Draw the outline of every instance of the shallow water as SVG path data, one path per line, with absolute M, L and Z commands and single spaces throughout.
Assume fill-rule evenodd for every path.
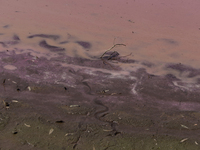
M 178 0 L 174 1 L 142 0 L 112 0 L 108 1 L 88 0 L 84 1 L 78 0 L 60 0 L 56 2 L 52 0 L 29 1 L 23 0 L 9 0 L 1 2 L 0 9 L 1 16 L 0 23 L 0 63 L 1 73 L 0 78 L 1 84 L 0 89 L 1 93 L 0 98 L 0 149 L 14 149 L 18 150 L 37 149 L 116 149 L 179 149 L 184 150 L 189 149 L 194 150 L 199 149 L 199 143 L 200 115 L 199 110 L 200 72 L 198 55 L 200 26 L 198 6 L 200 2 L 193 0 L 189 2 Z M 119 45 L 113 48 L 114 53 L 110 52 L 103 56 L 102 55 L 106 50 L 119 43 L 127 45 Z
M 165 67 L 169 63 L 182 64 L 199 69 L 199 49 L 200 45 L 199 41 L 200 33 L 200 20 L 198 19 L 200 11 L 198 8 L 200 2 L 195 0 L 190 1 L 182 0 L 173 1 L 155 0 L 150 1 L 146 0 L 125 0 L 127 1 L 113 0 L 107 1 L 89 0 L 83 1 L 79 0 L 75 1 L 71 0 L 61 0 L 57 2 L 50 0 L 31 1 L 21 0 L 16 1 L 12 0 L 2 1 L 0 8 L 1 18 L 0 43 L 1 51 L 11 50 L 15 49 L 16 53 L 29 52 L 33 55 L 39 57 L 41 56 L 54 57 L 58 56 L 58 53 L 63 53 L 67 55 L 72 56 L 93 59 L 99 58 L 102 54 L 114 44 L 119 43 L 126 44 L 126 47 L 122 46 L 117 47 L 113 50 L 117 50 L 122 57 L 131 53 L 133 54 L 126 59 L 132 59 L 137 60 L 137 63 L 117 63 L 126 71 L 131 71 L 141 67 L 146 68 L 148 72 L 157 75 L 173 74 L 186 82 L 196 82 L 198 76 L 188 78 L 188 70 L 181 73 L 175 69 Z M 46 37 L 43 35 L 51 35 Z M 56 47 L 56 51 L 52 50 Z

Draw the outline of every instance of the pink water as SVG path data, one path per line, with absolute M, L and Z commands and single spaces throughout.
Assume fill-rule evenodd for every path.
M 59 46 L 58 43 L 66 40 L 71 42 L 61 46 L 66 48 L 66 54 L 73 56 L 87 57 L 86 53 L 93 56 L 100 56 L 105 50 L 109 48 L 115 43 L 124 43 L 127 47 L 119 47 L 115 49 L 122 55 L 126 55 L 132 52 L 133 55 L 128 58 L 135 59 L 141 62 L 146 61 L 156 65 L 152 68 L 147 68 L 148 71 L 155 74 L 164 74 L 171 71 L 162 68 L 167 63 L 180 63 L 192 66 L 192 67 L 199 68 L 200 61 L 199 57 L 200 53 L 200 18 L 200 8 L 199 10 L 200 1 L 196 0 L 167 0 L 122 0 L 83 0 L 61 0 L 57 1 L 53 0 L 36 0 L 32 1 L 22 0 L 7 0 L 1 2 L 0 9 L 1 18 L 0 21 L 0 33 L 4 34 L 0 36 L 0 41 L 7 41 L 11 39 L 14 34 L 18 35 L 21 41 L 20 44 L 6 48 L 0 45 L 0 50 L 4 51 L 7 49 L 11 50 L 16 47 L 33 49 L 42 53 L 49 53 L 49 51 L 38 46 L 38 42 L 41 41 L 41 38 L 28 39 L 27 36 L 35 34 L 54 34 L 62 36 L 56 41 L 48 39 L 47 42 L 52 45 Z M 87 51 L 79 45 L 73 42 L 77 40 L 86 41 L 92 43 L 92 48 Z M 124 68 L 133 69 L 136 65 L 124 65 Z

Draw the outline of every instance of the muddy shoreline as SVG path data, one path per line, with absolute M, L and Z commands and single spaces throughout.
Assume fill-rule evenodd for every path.
M 153 75 L 146 72 L 145 68 L 140 68 L 135 71 L 131 71 L 127 74 L 120 74 L 121 69 L 117 64 L 110 62 L 118 70 L 114 70 L 111 66 L 104 63 L 100 59 L 94 60 L 71 57 L 63 55 L 50 59 L 44 57 L 36 58 L 29 53 L 17 54 L 16 50 L 1 52 L 1 74 L 0 79 L 1 83 L 0 90 L 2 91 L 0 97 L 1 102 L 0 123 L 0 147 L 2 150 L 13 149 L 58 149 L 81 149 L 106 150 L 119 149 L 138 149 L 166 149 L 195 150 L 199 148 L 199 136 L 198 132 L 200 128 L 199 115 L 200 104 L 199 101 L 199 87 L 195 84 L 191 84 L 185 83 L 172 74 L 168 74 L 164 76 Z M 182 73 L 189 70 L 193 76 L 198 76 L 198 70 L 189 68 L 186 66 L 174 64 L 165 65 Z M 138 61 L 125 62 L 128 63 L 134 63 Z
M 199 149 L 200 140 L 199 136 L 200 124 L 199 120 L 200 114 L 200 91 L 199 40 L 200 22 L 199 17 L 200 11 L 199 7 L 200 1 L 185 1 L 179 0 L 159 1 L 155 0 L 149 1 L 136 0 L 116 1 L 97 1 L 89 0 L 83 1 L 79 0 L 73 1 L 52 1 L 42 0 L 38 1 L 14 0 L 1 1 L 0 47 L 0 150 L 114 150 L 195 150 Z M 111 46 L 119 43 L 115 48 Z M 105 51 L 109 52 L 104 55 Z

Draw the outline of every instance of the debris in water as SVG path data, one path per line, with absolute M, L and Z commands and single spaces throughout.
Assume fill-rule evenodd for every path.
M 125 44 L 114 44 L 111 48 L 107 50 L 102 54 L 100 58 L 103 62 L 104 64 L 108 64 L 111 68 L 116 69 L 108 62 L 106 61 L 113 60 L 119 60 L 120 59 L 119 55 L 121 55 L 116 51 L 109 53 L 107 52 L 113 49 L 114 47 L 119 45 L 126 46 Z
M 129 19 L 128 21 L 132 23 L 136 23 L 135 22 Z
M 199 142 L 195 141 L 195 144 L 198 145 L 198 143 Z
M 111 48 L 105 51 L 100 58 L 102 59 L 105 54 L 116 46 L 120 45 L 125 46 L 127 45 L 124 44 L 114 44 Z

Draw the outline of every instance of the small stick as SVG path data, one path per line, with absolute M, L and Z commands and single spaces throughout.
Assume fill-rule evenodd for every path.
M 109 51 L 115 47 L 115 46 L 120 45 L 127 46 L 124 44 L 114 44 L 111 48 L 105 51 L 100 58 L 104 58 L 102 57 Z
M 132 55 L 132 53 L 129 54 L 124 56 L 120 56 L 122 57 L 126 57 Z
M 111 68 L 115 70 L 115 68 L 108 62 L 102 58 L 100 59 L 102 60 L 104 64 L 108 64 Z
M 114 44 L 111 48 L 105 51 L 100 58 L 103 62 L 104 64 L 108 64 L 111 68 L 115 69 L 110 63 L 103 59 L 103 57 L 106 53 L 114 48 L 114 47 L 119 45 L 126 46 L 125 44 Z

